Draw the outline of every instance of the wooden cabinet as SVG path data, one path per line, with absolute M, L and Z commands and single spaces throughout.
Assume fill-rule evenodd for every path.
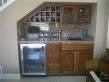
M 61 72 L 64 73 L 71 74 L 76 73 L 85 74 L 87 72 L 85 67 L 86 61 L 92 58 L 92 45 L 90 44 L 62 44 L 61 59 Z
M 30 16 L 24 19 L 25 21 L 23 22 L 40 22 L 55 23 L 64 23 L 79 24 L 89 24 L 91 21 L 91 4 L 69 4 L 63 3 L 65 4 L 59 3 L 57 3 L 53 4 L 55 3 L 48 4 L 50 3 L 46 4 L 45 6 L 45 4 L 40 7 L 33 12 Z
M 86 65 L 86 61 L 91 59 L 92 57 L 92 53 L 93 45 L 91 44 L 67 44 L 53 43 L 49 43 L 47 46 L 47 62 L 48 74 L 51 75 L 58 75 L 62 74 L 66 75 L 79 74 L 86 74 L 87 72 L 85 65 Z
M 90 60 L 92 57 L 92 52 L 89 50 L 85 51 L 87 50 L 83 50 L 81 51 L 76 51 L 76 52 L 75 56 L 76 54 L 75 59 L 76 60 L 75 63 L 76 67 L 75 71 L 83 74 L 83 73 L 87 73 L 86 67 L 85 64 L 86 66 L 86 61 Z
M 60 48 L 61 50 L 60 46 L 61 47 L 59 43 L 52 43 L 51 45 L 51 43 L 47 45 L 47 62 L 48 74 L 51 75 L 59 74 L 60 72 Z
M 62 19 L 63 17 L 62 22 L 65 23 L 73 23 L 73 24 L 77 23 L 77 19 L 76 21 L 77 17 L 76 9 L 74 8 L 77 8 L 73 5 L 71 6 L 65 6 L 61 7 L 64 8 L 61 10 L 63 10 L 62 14 L 63 13 L 62 17 L 63 15 Z
M 74 71 L 74 53 L 71 51 L 62 51 L 61 54 L 61 72 L 67 74 L 72 74 Z
M 78 8 L 78 23 L 81 24 L 89 24 L 91 21 L 91 5 L 79 5 Z
M 69 5 L 61 7 L 64 8 L 61 10 L 63 10 L 62 14 L 63 13 L 62 17 L 63 19 L 62 18 L 63 23 L 67 23 L 78 24 L 90 24 L 91 20 L 91 5 L 87 5 L 81 4 L 83 5 L 79 4 L 74 5 L 74 4 L 70 6 Z

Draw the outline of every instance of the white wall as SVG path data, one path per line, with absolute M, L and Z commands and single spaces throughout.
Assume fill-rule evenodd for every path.
M 45 1 L 51 1 L 68 2 L 86 2 L 93 3 L 91 2 L 96 3 L 96 2 L 98 3 L 97 16 L 96 33 L 95 46 L 94 51 L 95 57 L 99 57 L 99 51 L 100 53 L 102 52 L 104 48 L 105 40 L 103 40 L 104 35 L 106 35 L 105 31 L 104 30 L 104 17 L 105 19 L 104 15 L 105 15 L 104 11 L 105 3 L 103 3 L 107 0 L 17 0 L 15 3 L 3 11 L 1 12 L 0 23 L 1 21 L 0 28 L 0 39 L 1 37 L 0 44 L 0 64 L 1 62 L 4 66 L 4 73 L 19 73 L 19 65 L 18 56 L 17 39 L 17 24 L 16 26 L 17 21 L 21 19 L 24 16 L 30 12 L 40 4 Z M 103 33 L 100 33 L 101 32 Z
M 107 45 L 106 46 L 109 50 L 109 15 L 108 18 L 108 28 L 107 39 L 107 43 L 106 41 Z
M 94 48 L 94 57 L 96 58 L 100 58 L 103 54 L 105 47 L 106 49 L 106 45 L 107 31 L 107 23 L 108 25 L 107 20 L 107 7 L 108 3 L 107 5 L 107 0 L 98 0 L 98 1 L 97 5 L 98 3 L 97 8 L 97 14 L 96 27 L 95 37 Z
M 17 1 L 12 5 L 8 7 L 8 8 L 1 12 L 1 16 L 0 21 L 1 21 L 0 28 L 1 29 L 0 32 L 0 39 L 1 37 L 0 46 L 0 51 L 1 49 L 0 56 L 0 64 L 1 62 L 4 66 L 4 70 L 3 68 L 4 73 L 19 73 L 19 64 L 18 55 L 17 40 L 17 21 L 20 19 L 32 10 L 37 7 L 37 5 L 41 4 L 37 1 L 37 3 L 35 3 L 31 1 L 32 2 L 26 2 L 26 1 L 24 2 L 19 0 Z
M 106 46 L 109 50 L 109 5 L 107 5 L 108 10 L 107 8 L 108 14 L 108 18 L 107 16 L 108 20 L 108 28 L 107 39 L 107 45 Z M 109 0 L 108 0 L 107 4 L 109 4 Z
M 1 34 L 2 34 L 2 30 L 0 30 L 0 42 L 2 42 L 2 38 L 1 37 L 3 36 Z M 2 64 L 2 61 L 1 60 L 2 58 L 1 58 L 1 55 L 0 55 L 0 66 Z M 0 20 L 0 29 L 2 26 L 1 26 L 1 20 Z M 0 47 L 0 52 L 2 51 L 2 47 Z M 1 18 L 1 13 L 0 13 L 0 18 Z M 1 46 L 1 44 L 0 45 Z M 2 54 L 0 53 L 0 54 Z

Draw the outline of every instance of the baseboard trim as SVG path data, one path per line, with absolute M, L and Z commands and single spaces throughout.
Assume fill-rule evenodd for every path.
M 13 79 L 17 80 L 21 79 L 21 78 L 20 74 L 2 74 L 2 78 L 0 79 Z

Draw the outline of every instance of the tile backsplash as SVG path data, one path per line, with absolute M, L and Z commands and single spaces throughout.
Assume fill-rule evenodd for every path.
M 49 31 L 57 31 L 61 30 L 62 32 L 62 38 L 71 37 L 78 37 L 83 38 L 83 31 L 84 27 L 86 30 L 88 27 L 88 25 L 81 25 L 80 27 L 80 25 L 66 24 L 50 24 L 49 27 L 50 27 Z
M 56 41 L 57 40 L 59 40 L 57 38 L 67 40 L 73 40 L 71 39 L 76 40 L 86 40 L 87 36 L 88 38 L 89 31 L 87 30 L 87 32 L 84 32 L 84 29 L 88 29 L 90 28 L 89 25 L 80 25 L 66 24 L 60 23 L 62 24 L 55 23 L 51 23 L 48 25 L 49 29 L 50 30 L 45 31 L 41 31 L 39 35 L 40 39 L 43 39 L 41 38 L 43 34 L 43 37 L 49 37 L 48 33 L 49 35 L 50 33 L 50 38 L 52 35 L 52 38 L 54 37 L 53 36 L 57 33 L 60 33 L 58 35 L 60 36 L 56 36 Z M 27 29 L 29 28 L 25 28 L 25 31 L 22 33 L 25 33 L 21 35 L 24 35 L 25 39 L 29 39 L 28 38 L 27 34 L 28 35 Z M 26 25 L 28 24 L 25 24 L 24 27 L 27 27 L 31 24 Z M 55 39 L 52 39 L 53 41 Z M 53 34 L 54 32 L 55 34 Z M 51 41 L 51 37 L 50 39 Z M 46 35 L 48 36 L 45 36 Z

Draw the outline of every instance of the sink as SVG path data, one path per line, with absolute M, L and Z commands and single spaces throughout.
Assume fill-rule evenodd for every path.
M 67 37 L 68 40 L 82 40 L 82 38 L 80 37 Z

